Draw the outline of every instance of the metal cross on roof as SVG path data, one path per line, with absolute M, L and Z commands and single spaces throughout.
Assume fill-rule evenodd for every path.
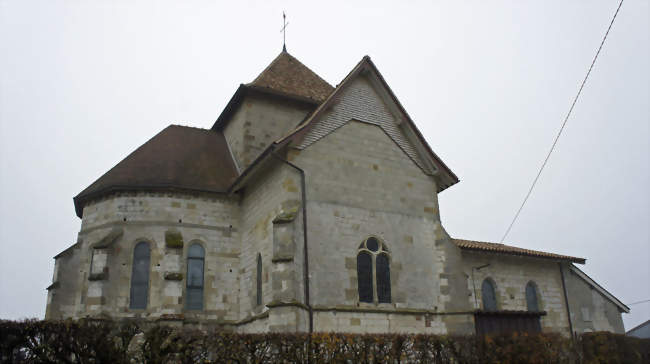
M 286 21 L 286 16 L 284 10 L 283 13 L 283 26 L 281 30 L 279 31 L 283 33 L 283 51 L 286 52 L 286 27 L 287 27 L 289 23 L 287 22 Z

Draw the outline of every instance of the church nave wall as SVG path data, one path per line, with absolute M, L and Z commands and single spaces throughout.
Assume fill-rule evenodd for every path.
M 473 294 L 468 297 L 474 309 L 485 309 L 482 298 L 482 284 L 486 279 L 491 281 L 495 289 L 497 310 L 528 311 L 526 289 L 528 282 L 533 282 L 536 289 L 538 306 L 540 311 L 547 311 L 546 315 L 541 317 L 542 331 L 553 331 L 565 334 L 569 332 L 569 327 L 559 264 L 552 260 L 528 257 L 509 256 L 501 254 L 462 252 L 462 260 L 467 279 L 468 288 Z
M 255 332 L 282 329 L 279 322 L 283 322 L 284 331 L 306 330 L 303 314 L 284 313 L 284 305 L 304 303 L 302 279 L 303 270 L 302 255 L 303 236 L 301 206 L 301 185 L 300 176 L 297 171 L 285 164 L 277 161 L 262 170 L 258 171 L 253 181 L 244 189 L 241 205 L 241 253 L 239 274 L 240 278 L 240 320 L 247 320 L 268 311 L 267 305 L 273 306 L 270 310 L 268 319 L 255 321 L 237 328 L 243 332 Z M 278 321 L 276 315 L 282 315 L 285 319 Z M 261 297 L 258 297 L 258 281 L 260 285 Z M 258 259 L 260 261 L 261 271 L 258 275 Z
M 445 236 L 440 225 L 436 184 L 433 177 L 425 174 L 395 142 L 377 125 L 352 120 L 304 149 L 289 151 L 289 160 L 305 170 L 307 186 L 311 305 L 325 309 L 335 307 L 396 310 L 405 309 L 418 309 L 433 312 L 445 312 L 459 294 L 461 301 L 467 297 L 466 289 L 450 289 L 450 283 L 456 283 L 451 277 L 461 273 L 447 267 L 447 259 L 455 260 L 450 254 L 458 254 L 457 249 Z M 390 303 L 379 302 L 377 294 L 377 277 L 373 276 L 373 302 L 362 302 L 359 292 L 357 267 L 361 244 L 370 236 L 377 237 L 388 249 L 391 293 Z M 405 319 L 411 327 L 409 315 L 395 314 L 391 328 Z M 375 320 L 388 320 L 388 314 L 373 315 Z M 463 330 L 470 326 L 468 317 L 461 324 Z M 434 329 L 445 332 L 446 319 L 440 318 L 444 329 Z M 318 313 L 318 317 L 327 317 L 332 313 Z M 422 324 L 422 332 L 433 330 Z M 371 268 L 376 271 L 376 257 Z M 337 321 L 338 327 L 348 321 Z M 389 325 L 389 320 L 377 325 Z M 360 329 L 351 325 L 350 330 Z M 328 323 L 322 330 L 332 326 Z

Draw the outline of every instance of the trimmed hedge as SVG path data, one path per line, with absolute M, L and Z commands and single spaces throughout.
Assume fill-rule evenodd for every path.
M 471 336 L 456 337 L 433 335 L 316 333 L 312 334 L 237 334 L 219 331 L 207 331 L 133 322 L 117 322 L 104 320 L 28 321 L 0 321 L 0 361 L 4 363 L 254 363 L 643 363 L 650 362 L 650 339 L 639 339 L 605 332 L 584 334 L 574 340 L 556 334 L 493 336 L 482 338 Z

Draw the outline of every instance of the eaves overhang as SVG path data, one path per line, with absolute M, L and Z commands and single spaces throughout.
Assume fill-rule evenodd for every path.
M 483 242 L 459 239 L 452 239 L 453 241 L 461 250 L 466 251 L 508 255 L 546 259 L 556 261 L 565 261 L 581 264 L 585 264 L 586 260 L 585 258 L 576 257 L 557 254 L 533 250 L 516 247 L 499 243 L 495 243 Z

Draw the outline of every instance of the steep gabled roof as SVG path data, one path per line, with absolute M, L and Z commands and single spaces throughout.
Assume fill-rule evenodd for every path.
M 390 88 L 377 68 L 371 60 L 369 56 L 364 56 L 361 60 L 335 89 L 329 95 L 309 117 L 295 129 L 286 136 L 275 142 L 275 144 L 282 145 L 299 142 L 307 133 L 318 119 L 335 101 L 337 96 L 351 81 L 364 72 L 368 72 L 374 74 L 381 85 L 398 110 L 403 116 L 404 121 L 410 129 L 423 148 L 426 155 L 433 163 L 438 171 L 437 176 L 439 183 L 439 192 L 460 181 L 459 179 L 433 151 L 415 124 Z
M 212 127 L 213 130 L 222 130 L 226 125 L 246 95 L 252 94 L 306 104 L 315 109 L 335 88 L 287 52 L 283 51 L 251 82 L 247 84 L 241 84 L 217 119 Z
M 310 99 L 319 103 L 325 100 L 330 93 L 335 89 L 332 86 L 286 51 L 282 51 L 267 67 L 267 68 L 258 75 L 256 79 L 246 86 L 250 86 L 270 89 L 278 92 Z
M 498 243 L 483 242 L 458 239 L 453 239 L 454 243 L 460 248 L 464 250 L 479 251 L 511 255 L 527 256 L 534 257 L 573 262 L 583 264 L 587 261 L 583 258 L 568 256 L 545 252 L 526 249 L 521 248 Z
M 119 191 L 145 190 L 149 191 L 166 190 L 199 191 L 217 193 L 225 193 L 237 176 L 237 171 L 223 134 L 217 131 L 174 125 L 170 125 L 137 149 L 112 168 L 74 198 L 75 208 L 78 217 L 82 216 L 83 207 L 88 200 L 110 192 Z

